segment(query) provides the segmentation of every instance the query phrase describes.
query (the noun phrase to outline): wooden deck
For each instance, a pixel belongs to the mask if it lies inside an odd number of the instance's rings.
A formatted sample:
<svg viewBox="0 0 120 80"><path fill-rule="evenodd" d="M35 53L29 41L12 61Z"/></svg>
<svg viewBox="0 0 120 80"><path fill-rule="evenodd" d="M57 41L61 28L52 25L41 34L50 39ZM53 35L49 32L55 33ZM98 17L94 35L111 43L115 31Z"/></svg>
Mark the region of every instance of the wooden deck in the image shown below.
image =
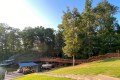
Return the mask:
<svg viewBox="0 0 120 80"><path fill-rule="evenodd" d="M15 71L13 72L6 72L5 75L4 80L12 80L21 76L23 76L23 74L22 73L18 73Z"/></svg>
<svg viewBox="0 0 120 80"><path fill-rule="evenodd" d="M68 64L66 63L71 64L73 63L72 59L67 59L55 58L41 58L37 61L46 62L52 62L59 63L63 63ZM86 62L86 60L75 60L75 64L80 64Z"/></svg>
<svg viewBox="0 0 120 80"><path fill-rule="evenodd" d="M117 58L115 57L120 57L120 53L108 53L104 55L94 56L93 56L88 59L80 59L76 60L78 59L75 60L75 64L80 64L94 61L103 60L109 58L115 58L113 57ZM63 64L72 64L73 63L72 59L68 59L56 58L41 58L36 61L47 62L53 62Z"/></svg>

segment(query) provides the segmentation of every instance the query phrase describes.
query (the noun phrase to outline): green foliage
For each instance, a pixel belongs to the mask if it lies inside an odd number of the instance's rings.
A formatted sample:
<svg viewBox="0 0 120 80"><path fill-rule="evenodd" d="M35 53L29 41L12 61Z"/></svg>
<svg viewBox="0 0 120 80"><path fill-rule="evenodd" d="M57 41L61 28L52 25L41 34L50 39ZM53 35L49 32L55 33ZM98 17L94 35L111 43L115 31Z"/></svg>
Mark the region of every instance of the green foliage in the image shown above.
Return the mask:
<svg viewBox="0 0 120 80"><path fill-rule="evenodd" d="M19 29L16 29L11 27L6 24L2 23L0 23L0 54L1 58L0 59L2 60L6 59L10 56L16 53L20 53L22 51L21 40L19 34Z"/></svg>
<svg viewBox="0 0 120 80"><path fill-rule="evenodd" d="M80 49L80 38L77 36L79 36L80 26L79 27L80 23L80 19L81 21L80 17L81 19L80 14L76 8L73 8L75 9L71 12L69 8L68 8L66 13L64 13L63 20L62 22L64 31L63 32L65 46L63 47L63 51L65 54L66 55L71 57L72 55L73 59L73 67L74 65L74 58L77 54L79 49Z"/></svg>
<svg viewBox="0 0 120 80"><path fill-rule="evenodd" d="M114 14L116 14L119 8L111 4L107 1L102 1L99 3L93 9L92 6L92 0L86 0L85 3L85 10L80 14L77 10L76 8L72 11L68 8L66 12L65 11L63 17L62 21L62 25L64 26L60 26L59 29L63 31L64 44L63 51L66 55L70 56L75 55L79 58L87 58L91 56L108 53L113 52L114 52L117 50L119 50L119 34L120 36L119 30L119 26L117 21L115 17L114 18Z"/></svg>
<svg viewBox="0 0 120 80"><path fill-rule="evenodd" d="M106 1L102 2L101 2L94 8L94 12L96 16L96 23L97 27L96 25L97 33L98 33L97 36L98 37L100 41L99 42L99 49L100 49L99 53L101 53L114 52L113 48L115 43L114 44L115 36L115 27L118 27L114 25L116 24L116 18L113 16L117 11L118 8L117 7L112 5Z"/></svg>
<svg viewBox="0 0 120 80"><path fill-rule="evenodd" d="M38 26L34 28L30 27L28 27L21 31L19 29L13 28L6 24L0 23L0 55L2 60L7 58L15 53L21 53L32 50L42 52L46 52L45 56L52 56L56 57L57 56L64 57L65 55L69 56L74 56L78 58L87 58L91 56L108 53L113 52L117 51L115 50L120 50L120 26L114 16L118 11L118 7L111 4L106 0L102 1L99 3L94 7L92 7L92 4L93 0L85 0L85 8L83 12L78 12L77 8L75 8L72 10L71 11L68 7L66 12L64 12L62 19L62 23L59 25L58 26L59 30L55 32L56 31L51 28L45 28L41 26ZM65 54L64 56L63 54L64 52Z"/></svg>
<svg viewBox="0 0 120 80"><path fill-rule="evenodd" d="M35 50L41 52L47 52L52 53L53 50L54 52L54 48L55 42L54 44L55 40L54 42L55 37L54 30L50 28L46 28L46 29L43 27L41 26L39 27L40 26L33 28L27 28L21 32L22 41L23 41L24 48L25 52L27 50ZM54 55L52 54L47 54L46 56L50 55Z"/></svg>
<svg viewBox="0 0 120 80"><path fill-rule="evenodd" d="M90 57L92 55L93 55L94 44L95 40L95 17L93 11L91 7L92 1L90 0L86 0L85 9L85 10L82 14L82 22L81 23L83 24L81 24L83 32L82 30L83 34L83 36L82 41L83 41L82 45L84 45L82 47L83 51L81 51L85 54L88 53L86 54Z"/></svg>
<svg viewBox="0 0 120 80"><path fill-rule="evenodd" d="M44 55L49 56L53 56L54 54L53 55L55 43L55 37L54 30L50 28L43 29L45 28L41 27L43 26L34 28L28 27L26 28L22 31L21 31L18 29L13 28L9 26L6 24L1 23L0 26L0 54L1 58L0 59L3 60L9 58L9 57L18 53L18 54L33 50L41 52L45 52L48 53Z"/></svg>
<svg viewBox="0 0 120 80"><path fill-rule="evenodd" d="M56 51L55 52L57 53L57 57L64 57L63 54L64 56L62 49L63 46L64 48L64 44L63 33L63 25L61 24L59 25L58 26L59 30L57 32L56 30L55 41L55 49Z"/></svg>
<svg viewBox="0 0 120 80"><path fill-rule="evenodd" d="M85 0L85 12L88 13L91 9L92 5L91 7L92 1L93 0Z"/></svg>
<svg viewBox="0 0 120 80"><path fill-rule="evenodd" d="M64 53L69 56L77 55L75 54L78 52L80 45L80 41L78 37L79 28L80 22L80 15L76 8L75 7L72 13L69 9L68 7L67 13L64 13L63 20L63 25L64 29L63 33L64 37L65 45L63 49Z"/></svg>

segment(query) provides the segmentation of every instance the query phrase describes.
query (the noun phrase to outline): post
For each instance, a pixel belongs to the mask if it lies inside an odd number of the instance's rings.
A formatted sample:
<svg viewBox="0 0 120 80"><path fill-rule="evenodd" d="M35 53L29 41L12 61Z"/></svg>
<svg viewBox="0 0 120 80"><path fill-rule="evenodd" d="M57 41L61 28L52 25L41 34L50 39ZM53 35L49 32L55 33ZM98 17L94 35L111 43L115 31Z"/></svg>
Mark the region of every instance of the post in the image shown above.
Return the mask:
<svg viewBox="0 0 120 80"><path fill-rule="evenodd" d="M73 54L73 67L75 64L75 56Z"/></svg>
<svg viewBox="0 0 120 80"><path fill-rule="evenodd" d="M39 72L38 67L37 65L36 68L36 72Z"/></svg>

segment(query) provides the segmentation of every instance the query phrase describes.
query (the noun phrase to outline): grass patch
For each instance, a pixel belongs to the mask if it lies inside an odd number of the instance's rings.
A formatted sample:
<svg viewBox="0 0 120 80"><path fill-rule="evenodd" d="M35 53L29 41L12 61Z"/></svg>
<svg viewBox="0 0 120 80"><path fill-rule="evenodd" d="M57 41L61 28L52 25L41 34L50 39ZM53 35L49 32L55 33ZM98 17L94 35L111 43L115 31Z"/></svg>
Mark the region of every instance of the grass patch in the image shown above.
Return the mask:
<svg viewBox="0 0 120 80"><path fill-rule="evenodd" d="M27 75L16 79L14 80L74 80L72 79L65 78L55 77L45 75L35 74L29 74L31 75Z"/></svg>
<svg viewBox="0 0 120 80"><path fill-rule="evenodd" d="M82 64L79 65L74 67L68 67L62 68L48 72L48 73L63 74L88 74L86 75L90 74L91 76L91 74L95 75L100 74L111 76L120 78L120 58L110 58L112 59L108 59L94 62Z"/></svg>

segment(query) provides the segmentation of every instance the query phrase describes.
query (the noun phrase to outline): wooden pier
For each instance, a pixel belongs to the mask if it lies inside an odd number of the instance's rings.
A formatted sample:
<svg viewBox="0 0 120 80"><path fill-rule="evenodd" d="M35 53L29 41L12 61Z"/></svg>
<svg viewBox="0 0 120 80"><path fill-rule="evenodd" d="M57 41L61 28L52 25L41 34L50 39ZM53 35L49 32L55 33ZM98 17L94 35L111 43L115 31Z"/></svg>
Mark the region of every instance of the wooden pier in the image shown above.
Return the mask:
<svg viewBox="0 0 120 80"><path fill-rule="evenodd" d="M63 64L61 63L66 64L72 64L73 63L72 59L67 59L55 58L41 58L37 61L46 62L48 62L53 63L51 62L59 63ZM80 64L85 62L87 60L75 60L75 64Z"/></svg>
<svg viewBox="0 0 120 80"><path fill-rule="evenodd" d="M77 59L75 60L75 64L80 64L90 62L101 60L103 60L109 58L115 58L113 57L117 58L115 57L120 57L120 53L108 53L104 55L94 56L93 56L88 59ZM72 59L68 59L58 58L39 58L41 59L37 59L36 61L45 62L55 63L64 64L72 64L73 63Z"/></svg>

